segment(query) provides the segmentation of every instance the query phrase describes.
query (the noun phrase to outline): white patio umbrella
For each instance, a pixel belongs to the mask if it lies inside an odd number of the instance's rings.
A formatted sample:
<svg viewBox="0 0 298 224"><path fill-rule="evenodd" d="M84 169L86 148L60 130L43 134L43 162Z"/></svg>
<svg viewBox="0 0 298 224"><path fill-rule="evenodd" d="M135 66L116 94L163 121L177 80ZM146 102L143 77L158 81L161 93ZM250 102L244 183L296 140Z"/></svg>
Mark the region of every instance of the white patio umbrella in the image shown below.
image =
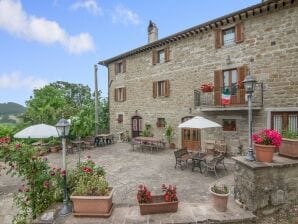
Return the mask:
<svg viewBox="0 0 298 224"><path fill-rule="evenodd" d="M50 125L44 124L39 124L37 125L33 125L26 128L19 132L14 135L14 138L40 138L40 139L44 138L55 137L59 137L57 132L56 127Z"/></svg>
<svg viewBox="0 0 298 224"><path fill-rule="evenodd" d="M217 123L200 116L196 116L178 125L180 126L177 127L182 128L192 128L203 129L208 128L221 127L221 125Z"/></svg>

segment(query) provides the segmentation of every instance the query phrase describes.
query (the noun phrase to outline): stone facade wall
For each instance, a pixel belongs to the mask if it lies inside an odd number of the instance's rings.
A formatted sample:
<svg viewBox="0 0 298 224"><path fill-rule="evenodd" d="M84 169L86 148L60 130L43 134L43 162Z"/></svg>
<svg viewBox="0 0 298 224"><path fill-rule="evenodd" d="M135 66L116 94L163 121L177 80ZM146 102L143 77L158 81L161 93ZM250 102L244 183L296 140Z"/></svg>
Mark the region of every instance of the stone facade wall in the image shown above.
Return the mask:
<svg viewBox="0 0 298 224"><path fill-rule="evenodd" d="M126 73L115 74L114 63L108 65L109 76L110 118L110 131L115 133L127 130L131 133L131 118L137 114L143 118L143 124L148 123L152 124L154 136L163 137L164 129L156 127L157 118L165 118L166 122L176 128L181 122L182 117L200 115L222 124L222 118L237 119L237 132L225 132L213 134L212 130L202 131L202 139L223 138L228 142L228 149L231 154L236 154L238 151L237 147L241 144L246 148L247 144L247 111L241 111L203 112L194 107L194 90L199 88L202 83L214 82L214 71L219 69L224 70L241 66L247 64L251 72L259 82L264 82L264 101L263 108L254 112L253 116L254 122L254 129L258 130L267 126L267 117L266 108L279 107L289 107L298 109L298 40L297 36L298 30L298 8L296 4L291 7L249 18L243 21L244 25L244 42L215 50L214 41L214 31L210 30L169 44L170 54L170 61L165 63L152 65L152 51L146 51L126 58ZM153 81L160 81L170 79L170 96L153 98L152 93ZM119 87L126 87L126 102L114 102L114 89ZM175 143L181 145L181 132L177 127L176 130ZM124 114L124 122L119 124L116 119L119 113ZM231 64L227 64L226 59L229 55L231 59Z"/></svg>
<svg viewBox="0 0 298 224"><path fill-rule="evenodd" d="M275 156L273 163L268 164L257 162L247 162L244 157L238 157L234 158L236 162L234 174L235 176L235 197L241 201L251 211L269 211L274 212L274 210L284 205L298 205L298 161L293 160L277 156Z"/></svg>

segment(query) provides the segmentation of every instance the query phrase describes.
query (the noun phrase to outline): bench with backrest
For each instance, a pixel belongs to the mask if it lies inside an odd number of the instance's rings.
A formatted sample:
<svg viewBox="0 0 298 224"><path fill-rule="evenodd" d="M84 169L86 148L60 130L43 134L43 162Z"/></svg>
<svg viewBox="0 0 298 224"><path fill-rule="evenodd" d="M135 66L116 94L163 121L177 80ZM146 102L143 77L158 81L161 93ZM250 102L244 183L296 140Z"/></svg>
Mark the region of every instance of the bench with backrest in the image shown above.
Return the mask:
<svg viewBox="0 0 298 224"><path fill-rule="evenodd" d="M175 151L174 152L174 153L176 161L175 167L176 169L177 165L180 165L181 170L183 170L183 165L187 165L188 160L191 159L191 156L186 149L179 149Z"/></svg>

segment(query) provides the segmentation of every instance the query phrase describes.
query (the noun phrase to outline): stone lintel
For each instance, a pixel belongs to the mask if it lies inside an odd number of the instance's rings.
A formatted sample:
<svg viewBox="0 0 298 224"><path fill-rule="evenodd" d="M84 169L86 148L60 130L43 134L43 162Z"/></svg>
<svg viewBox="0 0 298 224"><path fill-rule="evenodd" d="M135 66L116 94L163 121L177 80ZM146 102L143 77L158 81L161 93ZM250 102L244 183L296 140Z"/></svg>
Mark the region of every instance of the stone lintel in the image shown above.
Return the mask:
<svg viewBox="0 0 298 224"><path fill-rule="evenodd" d="M245 156L242 156L232 157L232 159L241 164L244 165L250 169L254 170L256 169L269 168L286 167L297 166L298 168L298 160L295 160L283 157L276 155L274 155L272 163L259 162L255 161L254 162L248 161L246 160Z"/></svg>

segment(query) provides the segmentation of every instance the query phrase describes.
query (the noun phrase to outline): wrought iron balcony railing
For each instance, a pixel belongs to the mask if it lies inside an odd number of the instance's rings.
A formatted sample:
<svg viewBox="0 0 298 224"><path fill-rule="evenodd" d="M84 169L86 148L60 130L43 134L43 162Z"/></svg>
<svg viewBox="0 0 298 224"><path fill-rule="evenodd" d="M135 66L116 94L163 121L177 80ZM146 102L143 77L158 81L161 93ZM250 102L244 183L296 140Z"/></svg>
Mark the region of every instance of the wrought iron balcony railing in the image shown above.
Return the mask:
<svg viewBox="0 0 298 224"><path fill-rule="evenodd" d="M224 108L228 109L229 108L233 109L234 108L243 108L243 109L247 108L248 104L247 103L247 95L244 88L237 88L237 86L226 86L228 87L215 88L210 92L203 92L198 90L194 90L194 103L195 107L200 107L201 109ZM252 98L252 106L255 107L262 107L263 105L263 83L257 83ZM222 97L222 93L227 91L230 95L230 103L228 104L223 104Z"/></svg>

